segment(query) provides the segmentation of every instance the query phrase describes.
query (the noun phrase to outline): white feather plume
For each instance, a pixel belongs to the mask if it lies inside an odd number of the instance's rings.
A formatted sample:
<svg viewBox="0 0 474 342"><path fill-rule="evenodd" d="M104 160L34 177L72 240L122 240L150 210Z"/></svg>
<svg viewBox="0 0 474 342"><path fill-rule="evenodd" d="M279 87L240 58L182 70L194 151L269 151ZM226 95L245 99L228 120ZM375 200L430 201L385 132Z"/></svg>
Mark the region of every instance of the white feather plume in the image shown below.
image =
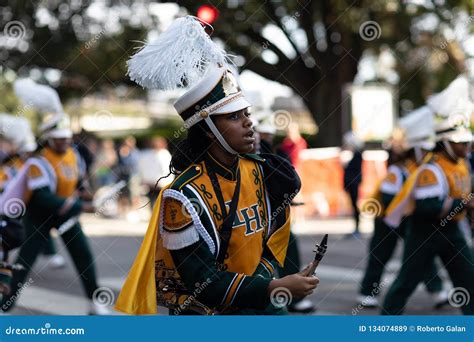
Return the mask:
<svg viewBox="0 0 474 342"><path fill-rule="evenodd" d="M21 131L19 135L17 131L18 122L15 117L16 116L5 113L1 113L0 116L0 135L4 137L6 139L12 142L16 145L18 144L21 138Z"/></svg>
<svg viewBox="0 0 474 342"><path fill-rule="evenodd" d="M461 75L448 85L443 91L428 98L427 103L429 107L441 117L448 117L454 115L463 114L470 117L472 110L472 104L469 98L469 82L466 76Z"/></svg>
<svg viewBox="0 0 474 342"><path fill-rule="evenodd" d="M11 142L17 148L21 148L25 141L30 135L34 138L31 128L27 119L26 118L13 115L5 113L0 113L0 135Z"/></svg>
<svg viewBox="0 0 474 342"><path fill-rule="evenodd" d="M185 86L190 86L202 79L210 65L225 65L227 61L227 56L225 51L217 46L210 38L199 21L193 17L187 16L175 20L156 40L143 46L128 62L128 73L131 79L143 87L147 88L167 90Z"/></svg>
<svg viewBox="0 0 474 342"><path fill-rule="evenodd" d="M49 86L39 84L28 78L20 79L15 81L13 86L16 96L21 100L24 105L33 107L42 112L53 113L63 113L64 111L58 94L56 90Z"/></svg>

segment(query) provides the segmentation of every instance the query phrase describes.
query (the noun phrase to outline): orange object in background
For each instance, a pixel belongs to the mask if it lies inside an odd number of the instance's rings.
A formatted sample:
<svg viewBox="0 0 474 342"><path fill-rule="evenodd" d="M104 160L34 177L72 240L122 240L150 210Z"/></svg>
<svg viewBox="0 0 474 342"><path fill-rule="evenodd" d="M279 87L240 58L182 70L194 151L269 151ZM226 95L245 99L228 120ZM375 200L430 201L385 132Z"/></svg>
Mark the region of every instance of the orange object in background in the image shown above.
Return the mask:
<svg viewBox="0 0 474 342"><path fill-rule="evenodd" d="M304 202L306 204L299 210L306 218L348 216L352 211L349 195L344 191L343 184L343 166L341 160L348 159L347 152L341 152L341 148L322 148L318 149L308 149L301 152L298 170L302 183L302 188L300 193L295 200ZM386 162L388 156L385 151L363 151L362 178L362 182L359 188L359 202L373 194L378 183L385 175L387 167Z"/></svg>

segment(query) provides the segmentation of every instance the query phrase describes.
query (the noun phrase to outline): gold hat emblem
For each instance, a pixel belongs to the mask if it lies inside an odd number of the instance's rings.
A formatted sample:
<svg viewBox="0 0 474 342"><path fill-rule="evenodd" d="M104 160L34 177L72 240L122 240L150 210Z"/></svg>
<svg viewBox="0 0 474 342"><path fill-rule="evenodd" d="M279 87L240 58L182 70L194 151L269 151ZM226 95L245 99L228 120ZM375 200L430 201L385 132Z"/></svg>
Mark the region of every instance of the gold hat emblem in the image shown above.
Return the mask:
<svg viewBox="0 0 474 342"><path fill-rule="evenodd" d="M241 91L236 79L232 72L228 70L223 74L222 84L225 95L226 96L228 96L237 93Z"/></svg>

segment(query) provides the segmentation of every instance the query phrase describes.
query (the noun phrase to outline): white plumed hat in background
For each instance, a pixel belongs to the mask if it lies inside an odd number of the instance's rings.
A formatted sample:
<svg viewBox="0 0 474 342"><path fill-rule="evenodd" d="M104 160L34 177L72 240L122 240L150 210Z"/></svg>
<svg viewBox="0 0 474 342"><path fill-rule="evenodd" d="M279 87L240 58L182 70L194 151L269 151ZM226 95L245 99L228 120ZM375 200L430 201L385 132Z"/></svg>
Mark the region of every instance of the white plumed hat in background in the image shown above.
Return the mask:
<svg viewBox="0 0 474 342"><path fill-rule="evenodd" d="M408 148L412 148L419 147L425 150L432 150L435 144L434 139L434 114L428 106L423 106L409 113L400 119L398 125L403 130L405 137L405 143Z"/></svg>
<svg viewBox="0 0 474 342"><path fill-rule="evenodd" d="M448 87L439 93L431 96L427 99L427 104L437 116L446 117L444 118L463 115L470 119L474 107L469 97L469 82L466 76L461 75L448 85Z"/></svg>
<svg viewBox="0 0 474 342"><path fill-rule="evenodd" d="M441 92L430 97L427 102L430 107L438 116L440 120L435 127L436 141L448 141L458 143L472 142L472 134L470 128L471 120L474 109L474 105L471 101L469 95L469 82L466 76L462 75L449 84L449 86Z"/></svg>
<svg viewBox="0 0 474 342"><path fill-rule="evenodd" d="M42 122L39 128L39 133L40 139L55 138L72 138L72 131L70 127L70 121L69 116L65 113L58 94L56 90L50 86L38 84L30 79L26 78L24 79L19 79L14 82L14 91L17 96L25 106L34 108L41 112L43 116Z"/></svg>
<svg viewBox="0 0 474 342"><path fill-rule="evenodd" d="M8 114L2 113L0 116L0 135L11 143L16 151L21 153L34 151L37 147L34 135L29 122L26 118Z"/></svg>
<svg viewBox="0 0 474 342"><path fill-rule="evenodd" d="M56 90L50 86L38 84L29 78L25 78L16 80L13 85L14 92L24 105L28 107L32 107L43 113L63 113L64 111L58 94Z"/></svg>
<svg viewBox="0 0 474 342"><path fill-rule="evenodd" d="M462 122L457 122L449 118L438 123L435 127L436 141L443 141L443 140L456 143L465 143L473 141L473 136L471 130L469 126Z"/></svg>
<svg viewBox="0 0 474 342"><path fill-rule="evenodd" d="M68 115L63 113L62 115L55 115L47 116L44 121L40 128L40 135L42 139L48 139L50 138L55 139L72 138L73 134L71 128L71 124L70 119Z"/></svg>

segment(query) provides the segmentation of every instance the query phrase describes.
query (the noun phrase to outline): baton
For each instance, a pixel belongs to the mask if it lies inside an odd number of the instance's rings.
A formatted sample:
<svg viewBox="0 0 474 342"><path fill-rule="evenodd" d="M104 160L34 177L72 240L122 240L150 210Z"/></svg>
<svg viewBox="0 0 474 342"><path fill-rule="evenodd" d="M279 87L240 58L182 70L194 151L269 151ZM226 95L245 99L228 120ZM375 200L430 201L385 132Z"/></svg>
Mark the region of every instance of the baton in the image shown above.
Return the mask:
<svg viewBox="0 0 474 342"><path fill-rule="evenodd" d="M106 204L109 200L113 200L118 194L120 194L121 190L127 186L127 183L123 180L122 180L117 183L111 186L110 187L107 191L107 192L103 194L99 197L94 199L93 202L94 207L98 208Z"/></svg>

